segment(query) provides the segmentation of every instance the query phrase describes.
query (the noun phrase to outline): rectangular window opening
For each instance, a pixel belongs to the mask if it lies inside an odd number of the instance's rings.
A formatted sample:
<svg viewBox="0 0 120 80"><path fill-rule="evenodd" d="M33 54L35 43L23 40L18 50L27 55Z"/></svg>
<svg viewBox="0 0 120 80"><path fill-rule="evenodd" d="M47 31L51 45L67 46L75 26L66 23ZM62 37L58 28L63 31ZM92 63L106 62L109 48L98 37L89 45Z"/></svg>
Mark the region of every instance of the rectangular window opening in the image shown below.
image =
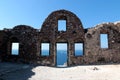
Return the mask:
<svg viewBox="0 0 120 80"><path fill-rule="evenodd" d="M19 43L12 43L12 55L19 55Z"/></svg>
<svg viewBox="0 0 120 80"><path fill-rule="evenodd" d="M66 20L58 20L58 31L66 31Z"/></svg>
<svg viewBox="0 0 120 80"><path fill-rule="evenodd" d="M75 56L83 56L83 43L75 43Z"/></svg>
<svg viewBox="0 0 120 80"><path fill-rule="evenodd" d="M50 43L41 43L41 55L44 56L49 56L50 54Z"/></svg>
<svg viewBox="0 0 120 80"><path fill-rule="evenodd" d="M100 34L100 44L101 48L108 48L108 34Z"/></svg>

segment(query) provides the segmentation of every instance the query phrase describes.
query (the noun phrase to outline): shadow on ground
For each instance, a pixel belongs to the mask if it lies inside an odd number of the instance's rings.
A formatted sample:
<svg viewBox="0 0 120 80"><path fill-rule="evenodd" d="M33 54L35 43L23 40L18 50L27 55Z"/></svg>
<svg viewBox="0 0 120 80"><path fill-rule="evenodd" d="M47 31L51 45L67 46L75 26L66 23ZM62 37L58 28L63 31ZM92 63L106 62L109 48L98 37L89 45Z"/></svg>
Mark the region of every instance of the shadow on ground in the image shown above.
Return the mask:
<svg viewBox="0 0 120 80"><path fill-rule="evenodd" d="M10 63L0 63L0 80L29 80L29 78L30 78L34 75L36 74L33 72L32 73L32 69L35 67L31 65L22 64Z"/></svg>

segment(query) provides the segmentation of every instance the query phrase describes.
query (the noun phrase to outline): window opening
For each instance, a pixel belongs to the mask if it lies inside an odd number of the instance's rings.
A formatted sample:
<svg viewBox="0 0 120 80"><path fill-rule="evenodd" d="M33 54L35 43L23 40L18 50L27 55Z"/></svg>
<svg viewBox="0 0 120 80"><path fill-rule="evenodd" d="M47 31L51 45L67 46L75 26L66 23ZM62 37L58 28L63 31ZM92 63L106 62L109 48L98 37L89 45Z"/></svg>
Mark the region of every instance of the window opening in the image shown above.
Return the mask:
<svg viewBox="0 0 120 80"><path fill-rule="evenodd" d="M82 56L84 51L83 50L83 43L75 43L75 56Z"/></svg>
<svg viewBox="0 0 120 80"><path fill-rule="evenodd" d="M18 55L19 53L19 43L12 43L12 55Z"/></svg>
<svg viewBox="0 0 120 80"><path fill-rule="evenodd" d="M49 51L50 47L50 44L48 43L41 43L41 55L44 56L49 56L50 52L50 49Z"/></svg>
<svg viewBox="0 0 120 80"><path fill-rule="evenodd" d="M108 34L100 34L100 44L101 48L108 48Z"/></svg>
<svg viewBox="0 0 120 80"><path fill-rule="evenodd" d="M66 31L66 20L58 20L58 31Z"/></svg>

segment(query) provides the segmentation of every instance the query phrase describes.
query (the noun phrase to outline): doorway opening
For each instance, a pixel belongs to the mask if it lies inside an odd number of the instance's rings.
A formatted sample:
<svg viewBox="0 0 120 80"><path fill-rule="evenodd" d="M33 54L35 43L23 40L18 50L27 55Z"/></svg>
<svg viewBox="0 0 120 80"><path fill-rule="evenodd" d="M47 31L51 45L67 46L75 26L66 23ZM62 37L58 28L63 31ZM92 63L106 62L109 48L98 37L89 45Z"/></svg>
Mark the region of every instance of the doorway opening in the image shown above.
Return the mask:
<svg viewBox="0 0 120 80"><path fill-rule="evenodd" d="M67 43L57 43L57 47L56 56L57 59L56 60L57 67L67 67L68 56L67 53L68 53L67 50Z"/></svg>

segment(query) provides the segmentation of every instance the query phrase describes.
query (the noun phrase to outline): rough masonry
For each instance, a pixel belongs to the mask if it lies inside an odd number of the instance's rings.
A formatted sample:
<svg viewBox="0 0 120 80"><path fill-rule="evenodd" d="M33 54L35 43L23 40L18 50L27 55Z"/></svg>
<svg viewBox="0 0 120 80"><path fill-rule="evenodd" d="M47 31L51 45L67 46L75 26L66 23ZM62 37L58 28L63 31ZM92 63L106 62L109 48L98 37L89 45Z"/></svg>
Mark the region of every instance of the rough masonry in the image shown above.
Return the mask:
<svg viewBox="0 0 120 80"><path fill-rule="evenodd" d="M93 64L112 63L120 63L120 24L119 22L113 23L106 23L100 24L92 28L86 29L84 29L80 20L76 15L69 11L65 10L59 10L51 13L45 20L43 24L39 30L38 29L34 29L33 27L25 25L18 25L16 26L12 29L8 29L0 30L0 61L20 62L27 63L31 63L43 65L52 66L56 66L56 43L60 42L67 43L68 45L68 55L67 66L81 65L86 64ZM84 55L82 56L75 56L74 51L74 43L79 43L77 42L82 42L84 45ZM41 43L42 43L45 42L50 43L50 55L48 56L41 56ZM100 34L108 34L109 47L107 48L101 48L100 45ZM19 55L12 55L11 52L11 47L13 42L17 42L20 44L19 49ZM58 20L66 20L66 31L58 31Z"/></svg>

